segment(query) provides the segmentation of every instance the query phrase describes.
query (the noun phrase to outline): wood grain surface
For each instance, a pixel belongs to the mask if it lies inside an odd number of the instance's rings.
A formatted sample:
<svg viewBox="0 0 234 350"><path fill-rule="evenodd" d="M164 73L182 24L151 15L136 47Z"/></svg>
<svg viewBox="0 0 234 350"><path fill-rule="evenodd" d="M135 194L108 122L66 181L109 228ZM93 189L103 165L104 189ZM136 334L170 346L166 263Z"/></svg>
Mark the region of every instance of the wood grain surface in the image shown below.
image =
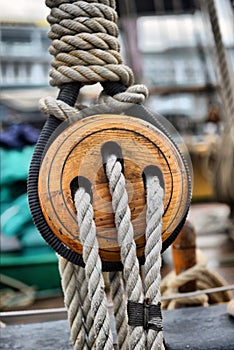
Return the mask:
<svg viewBox="0 0 234 350"><path fill-rule="evenodd" d="M138 256L143 255L145 240L145 221L146 199L143 176L145 169L150 166L158 169L162 172L165 191L162 240L167 239L179 224L188 206L188 175L183 160L173 143L159 130L150 124L140 119L123 115L99 115L86 118L71 125L60 134L50 146L43 160L40 170L38 188L40 203L44 216L53 233L66 245L71 249L80 254L83 252L79 237L79 231L73 199L72 187L77 183L77 187L81 185L84 178L90 184L96 225L101 257L103 261L119 261L120 257L116 231L107 178L105 172L105 150L108 150L108 142L113 142L120 150L128 194L135 240L138 248Z"/></svg>

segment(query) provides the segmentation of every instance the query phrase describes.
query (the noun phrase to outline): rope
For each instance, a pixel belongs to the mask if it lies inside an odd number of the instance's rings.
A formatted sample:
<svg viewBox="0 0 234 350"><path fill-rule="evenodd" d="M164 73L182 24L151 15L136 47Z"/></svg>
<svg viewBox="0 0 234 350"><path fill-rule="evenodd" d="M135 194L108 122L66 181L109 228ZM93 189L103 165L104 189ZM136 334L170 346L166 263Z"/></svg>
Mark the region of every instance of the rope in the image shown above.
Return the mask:
<svg viewBox="0 0 234 350"><path fill-rule="evenodd" d="M103 0L97 1L87 0L89 1L47 0L46 5L52 9L47 19L50 25L50 31L48 35L52 42L49 51L54 57L51 64L52 68L50 72L50 81L51 85L61 87L62 84L78 81L84 84L91 84L99 82L103 83L110 82L119 82L126 87L124 93L120 87L112 97L106 96L104 92L101 95L100 102L112 103L112 108L116 108L123 107L123 101L126 104L143 103L148 95L148 89L143 85L133 85L134 79L132 70L127 66L123 64L118 39L117 14L115 10L115 1L107 1ZM45 105L52 103L51 99L42 103L42 109L47 115L49 111ZM58 113L55 105L57 100L53 100L53 109Z"/></svg>
<svg viewBox="0 0 234 350"><path fill-rule="evenodd" d="M71 339L74 349L90 349L91 347L89 342L87 328L90 330L92 329L92 322L86 326L88 320L90 321L89 313L83 308L87 309L87 302L90 309L90 302L87 296L87 291L88 289L86 281L84 277L84 269L77 266L71 263L65 259L60 257L59 260L59 271L62 278L62 287L65 298L64 303L67 309L68 315L69 324L71 331Z"/></svg>
<svg viewBox="0 0 234 350"><path fill-rule="evenodd" d="M142 303L146 300L148 304L157 304L160 300L160 292L159 288L160 282L161 253L161 236L163 205L163 191L160 186L158 178L154 177L147 180L147 214L146 219L147 223L146 230L146 242L145 253L146 257L145 270L145 278L144 283L146 287L146 292L145 297L140 276L139 265L136 254L136 247L133 236L133 228L131 222L131 218L130 209L128 205L128 197L125 185L125 179L122 170L122 166L115 155L111 155L108 159L106 165L106 172L109 182L110 192L112 196L112 204L115 215L115 222L118 234L118 240L121 250L121 259L124 267L123 272L126 288L127 299L135 303ZM162 345L162 332L158 333L151 329L146 335L143 327L135 327L129 326L128 335L130 349L161 349ZM161 322L161 320L151 320L151 322Z"/></svg>
<svg viewBox="0 0 234 350"><path fill-rule="evenodd" d="M47 97L43 99L42 98L39 102L40 111L46 115L52 115L61 121L71 120L77 120L81 119L79 110L75 108L70 106L66 103L60 100L58 100L52 97Z"/></svg>
<svg viewBox="0 0 234 350"><path fill-rule="evenodd" d="M99 101L113 110L119 110L130 107L134 104L143 104L148 94L148 89L143 85L133 85L134 81L133 74L130 68L124 65L120 53L120 46L118 41L117 14L115 10L115 1L111 0L88 1L47 0L45 4L52 9L48 18L51 28L48 36L52 41L49 51L54 57L51 65L50 78L51 85L60 87L66 84L77 82L84 84L102 83L104 90L99 97ZM160 285L161 247L161 225L163 205L163 193L158 190L149 197L148 208L149 225L146 234L149 240L146 250L146 275L147 287L144 293L137 257L127 193L121 166L114 155L107 160L106 171L110 181L110 189L118 234L118 241L121 248L121 259L124 267L123 273L117 272L110 274L111 287L110 291L113 302L116 330L118 334L118 341L120 349L163 349L161 325L159 283ZM80 230L80 239L83 246L83 258L85 265L85 269L76 267L61 258L59 263L62 283L71 331L72 342L75 349L91 348L102 349L113 349L113 340L111 332L104 281L101 269L101 262L98 252L98 245L92 207L89 194L80 187L75 195L75 204L77 212L77 219ZM42 111L46 114L51 114L62 121L66 120L81 119L80 111L62 102L51 98L40 101ZM129 303L135 303L142 308L149 317L149 331L148 324L143 317L145 323L137 327L128 322L126 307L126 297ZM161 196L155 201L156 205L160 204L159 209L156 213L156 226L151 224L154 199L160 192ZM111 89L109 82L116 82L115 88ZM154 236L158 246L153 245ZM151 262L155 258L155 267ZM91 317L88 311L90 305L91 311ZM77 277L82 284L77 284ZM151 279L156 277L155 282ZM88 294L89 300L85 298Z"/></svg>
<svg viewBox="0 0 234 350"><path fill-rule="evenodd" d="M136 252L136 247L133 237L133 233L124 176L122 172L121 164L113 154L107 159L106 170L109 183L118 234L118 239L121 249L121 257L124 268L123 272L124 282L120 272L110 273L111 289L111 296L113 303L116 329L118 336L119 349L164 349L162 331L158 331L156 327L161 327L161 318L151 318L150 321L156 328L146 331L143 325L139 327L129 325L127 328L126 297L130 302L141 303L147 301L148 305L158 304L160 300L160 294L159 287L160 283L161 251L161 234L163 207L163 191L156 177L148 178L146 187L147 197L147 206L146 247L145 251L146 259L144 283L146 287L144 294ZM79 188L75 195L75 204L77 212L77 218L80 229L80 237L83 247L83 257L85 264L85 270L72 264L61 258L59 263L62 283L71 331L71 337L74 349L113 349L113 341L110 329L110 324L104 282L101 271L101 262L98 252L98 243L96 237L96 230L93 218L93 210L90 200L90 196L83 188ZM87 290L91 305L93 323L87 324L88 307L84 307ZM95 340L90 342L87 338L92 330L93 325L95 330ZM126 286L126 296L125 298L124 283Z"/></svg>
<svg viewBox="0 0 234 350"><path fill-rule="evenodd" d="M110 331L107 301L104 289L104 282L101 271L101 262L98 252L98 243L96 237L96 230L93 218L93 210L90 200L90 196L83 188L79 188L75 195L75 204L77 211L77 217L80 230L80 237L83 247L83 257L85 264L85 272L89 296L96 335L95 346L99 349L113 349L113 340ZM113 154L107 159L106 171L109 182L113 208L115 212L115 220L118 233L118 239L121 249L121 257L124 268L123 273L126 286L126 295L129 300L136 303L144 303L143 287L139 271L139 265L136 254L136 248L134 240L124 176L123 176L121 164ZM145 299L149 305L160 302L160 293L159 289L161 260L161 231L163 208L163 191L157 178L153 176L147 183L147 192L149 196L147 203L147 220L146 239L151 237L146 245L146 271L145 280L146 290ZM164 349L162 333L151 329L146 333L144 327L128 326L128 338L126 332L126 304L124 296L124 289L120 272L110 273L111 287L111 295L113 299L115 320L120 349ZM74 274L70 276L66 271L66 281L70 282L65 284L65 277L62 278L64 291L66 296L65 303L68 309L68 313L74 324L70 323L73 343L75 349L85 348L85 332L92 329L80 323L82 319L84 323L85 318L80 307L81 301L79 294L74 289L75 281L72 281ZM151 322L161 327L161 319L154 318ZM72 263L65 263L69 268L70 274L74 268ZM60 266L64 266L65 259L60 258ZM65 276L64 269L60 268L61 274ZM156 190L151 193L152 184ZM72 284L70 291L68 285ZM159 204L159 210L155 210ZM76 292L75 297L70 298ZM156 241L152 241L157 237Z"/></svg>
<svg viewBox="0 0 234 350"><path fill-rule="evenodd" d="M139 265L136 254L136 246L133 237L133 228L131 222L131 218L130 209L128 205L128 197L125 185L125 180L122 171L122 167L116 156L112 154L107 161L106 166L106 172L109 182L110 192L112 196L112 205L115 215L115 223L118 234L118 241L121 251L121 260L123 264L123 271L126 284L127 299L137 303L143 303L144 300L142 283L139 272ZM130 349L143 349L146 341L143 327L132 327L130 326L128 330L129 345Z"/></svg>
<svg viewBox="0 0 234 350"><path fill-rule="evenodd" d="M118 337L118 344L120 349L127 350L128 348L128 331L127 320L126 303L126 299L123 280L122 273L123 272L116 271L114 272L110 272L110 286L111 298L113 302L113 309L115 320L115 324L116 330Z"/></svg>
<svg viewBox="0 0 234 350"><path fill-rule="evenodd" d="M207 262L205 257L199 249L197 252L197 257L198 263L194 266L178 275L173 272L169 273L162 281L161 286L162 300L162 309L171 309L175 308L175 305L179 303L187 305L201 305L206 306L210 304L225 302L229 301L231 297L229 292L225 290L210 294L205 291L208 288L212 290L211 288L224 286L227 283L216 273L207 268L206 264ZM185 293L184 298L182 293L178 293L179 288L191 280L195 280L198 290L200 291L204 290L204 291L203 294L194 292L195 293ZM174 298L166 298L171 296ZM177 294L178 298L174 295Z"/></svg>
<svg viewBox="0 0 234 350"><path fill-rule="evenodd" d="M54 57L50 74L51 80L51 85L57 86L74 81L79 81L86 84L107 81L121 81L125 86L129 86L133 84L133 74L130 68L122 64L122 59L119 53L120 47L117 37L118 33L117 23L117 14L114 8L114 1L107 5L107 1L78 1L74 3L65 3L61 1L46 1L47 6L51 7L51 12L47 19L51 26L49 36L52 40L49 51Z"/></svg>
<svg viewBox="0 0 234 350"><path fill-rule="evenodd" d="M213 32L215 44L215 49L217 64L216 63L217 70L220 80L220 84L221 90L220 88L221 95L223 99L224 106L228 120L234 122L234 84L230 70L227 56L225 47L223 42L222 37L218 16L216 5L214 0L207 0L206 5L208 12L210 20L211 27Z"/></svg>
<svg viewBox="0 0 234 350"><path fill-rule="evenodd" d="M0 306L1 310L5 310L10 309L16 307L21 307L31 305L35 301L36 295L36 291L34 287L29 286L21 281L3 274L0 274L0 280L2 285L6 285L8 287L6 288L2 288L0 291Z"/></svg>
<svg viewBox="0 0 234 350"><path fill-rule="evenodd" d="M160 273L161 265L161 257L162 241L161 237L162 229L162 218L164 211L163 199L164 193L163 189L160 185L158 177L146 177L147 195L147 202L146 225L146 239L145 254L146 258L145 265L145 288L146 290L145 297L147 301L156 305L161 302L160 287L161 277ZM155 330L150 329L147 336L147 349L161 349L163 338L162 331L155 333ZM154 321L160 323L161 319Z"/></svg>
<svg viewBox="0 0 234 350"><path fill-rule="evenodd" d="M49 51L54 57L50 74L50 85L60 87L78 82L82 85L100 82L104 89L98 100L109 106L110 109L117 110L125 106L144 103L149 91L142 85L133 85L134 81L132 70L123 64L118 40L117 15L115 11L115 1L111 0L84 1L64 0L46 0L46 5L52 9L47 19L51 26L49 37L52 41ZM118 334L118 344L121 349L139 350L148 349L164 350L160 309L160 297L161 237L163 206L163 191L156 176L146 180L147 213L146 218L146 237L144 279L140 277L140 271L137 257L128 199L122 167L116 156L112 155L107 159L106 172L108 178L117 229L123 267L123 275L119 272L110 273L110 294L113 304L116 330ZM98 244L92 206L90 196L83 188L79 188L75 195L75 205L77 212L77 219L80 230L80 239L83 246L83 260L86 268L76 266L59 257L60 271L71 332L71 338L75 350L82 349L114 349L105 285L101 269L101 262L98 251ZM82 118L79 109L71 107L66 103L48 98L40 102L42 111L47 114L52 114L61 121ZM140 311L140 322L136 321L135 308ZM111 82L116 84L114 90L107 86ZM74 105L75 101L69 104Z"/></svg>
<svg viewBox="0 0 234 350"><path fill-rule="evenodd" d="M205 293L206 294L210 294L224 292L234 290L234 285L224 285L220 287L208 288L210 289L199 290L192 292L179 293L167 296L160 297L162 301L166 301L175 299L179 299L188 298L201 295Z"/></svg>
<svg viewBox="0 0 234 350"><path fill-rule="evenodd" d="M211 150L211 157L215 157L215 162L212 167L213 173L213 186L217 194L219 200L223 201L230 204L233 208L234 195L233 180L234 172L233 174L234 164L234 90L234 81L230 69L226 50L223 42L222 37L216 5L214 0L209 0L203 3L208 13L210 19L210 23L213 34L215 45L215 52L217 72L220 83L220 92L223 103L226 119L226 123L224 127L223 135L217 147L216 154L214 154L214 150Z"/></svg>
<svg viewBox="0 0 234 350"><path fill-rule="evenodd" d="M95 336L96 334L95 345L97 349L113 349L113 341L110 326L108 309L107 305L108 305L105 293L105 286L101 268L101 261L98 250L99 250L98 243L96 236L96 227L93 218L93 210L90 196L83 188L79 188L75 195L75 204L77 212L77 219L80 230L80 239L83 246L83 257L85 264L85 273L88 285L88 292L91 305L91 309L94 320Z"/></svg>

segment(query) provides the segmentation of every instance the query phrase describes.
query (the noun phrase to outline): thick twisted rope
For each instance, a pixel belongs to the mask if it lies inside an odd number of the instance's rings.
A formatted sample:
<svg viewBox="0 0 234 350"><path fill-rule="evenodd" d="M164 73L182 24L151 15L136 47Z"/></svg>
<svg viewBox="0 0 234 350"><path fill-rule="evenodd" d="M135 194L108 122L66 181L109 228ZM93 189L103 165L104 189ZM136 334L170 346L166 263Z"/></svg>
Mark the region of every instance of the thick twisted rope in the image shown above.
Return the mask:
<svg viewBox="0 0 234 350"><path fill-rule="evenodd" d="M162 240L161 236L162 232L162 218L164 211L164 206L163 201L164 193L163 189L160 185L158 177L154 176L146 178L147 201L146 224L146 239L145 254L146 258L145 263L145 290L146 288L145 296L146 300L151 303L156 305L161 302L160 288L161 276L160 272L161 266L161 258ZM158 332L154 330L150 329L147 336L147 349L162 349L163 337L162 331ZM155 319L154 321L156 325L162 326L162 319Z"/></svg>
<svg viewBox="0 0 234 350"><path fill-rule="evenodd" d="M220 85L220 93L223 103L226 118L224 131L219 143L215 154L213 149L211 152L211 156L215 156L216 160L212 170L213 174L213 186L219 199L231 205L233 209L234 193L233 179L234 173L233 171L234 167L234 82L233 75L231 72L226 50L222 37L216 4L214 0L208 0L203 3L209 15L211 28L213 33L215 48L216 67Z"/></svg>
<svg viewBox="0 0 234 350"><path fill-rule="evenodd" d="M210 19L210 23L212 28L215 44L215 50L217 63L216 65L220 81L221 93L227 118L234 123L234 83L232 75L230 69L226 51L223 41L219 22L217 8L216 10L216 5L214 0L207 0L206 5Z"/></svg>
<svg viewBox="0 0 234 350"><path fill-rule="evenodd" d="M115 324L116 330L118 337L118 343L119 349L126 350L128 349L128 332L127 319L126 302L126 298L125 291L123 283L122 272L116 271L114 272L110 272L110 286L111 298L113 302L113 309L115 320Z"/></svg>
<svg viewBox="0 0 234 350"><path fill-rule="evenodd" d="M122 172L122 167L116 156L112 154L109 158L106 165L106 173L109 180L109 186L112 197L112 204L115 215L115 223L118 234L118 242L120 246L121 254L121 260L123 264L123 271L126 284L126 292L128 300L138 303L143 303L144 299L142 283L139 272L139 263L136 254L136 247L133 235L133 228L131 222L131 216L130 209L128 205L128 197L125 185L125 179ZM146 343L145 334L143 327L137 327L129 326L128 332L129 344L129 349L144 349L145 343Z"/></svg>
<svg viewBox="0 0 234 350"><path fill-rule="evenodd" d="M132 85L134 81L132 70L127 66L123 64L118 39L117 14L115 10L115 1L90 1L46 0L47 6L51 8L51 12L47 19L50 24L51 29L48 35L52 41L49 51L54 56L50 73L51 81L51 85L60 87L62 84L77 81L86 84L109 81L115 82L121 82L126 88L125 92L117 93L112 97L102 94L100 102L104 102L111 103L111 107L115 109L123 108L123 101L128 108L128 104L137 103L144 103L145 99L148 95L148 89L143 85ZM45 106L52 101L45 101L43 110L46 110Z"/></svg>
<svg viewBox="0 0 234 350"><path fill-rule="evenodd" d="M85 272L84 268L79 266L75 266L76 280L77 285L79 282L79 292L81 307L83 312L82 314L83 318L76 323L83 322L84 322L84 328L86 332L86 342L88 346L88 350L93 348L95 344L95 338L94 319L92 314L91 303L89 298L88 289L88 284L85 276ZM78 325L74 325L75 327ZM79 343L79 347L80 349L80 345Z"/></svg>
<svg viewBox="0 0 234 350"><path fill-rule="evenodd" d="M126 305L125 298L136 303L143 303L146 299L148 304L156 304L160 303L160 297L161 237L163 206L163 192L157 177L147 178L147 187L146 244L145 253L146 257L145 270L145 298L136 253L136 246L134 240L130 209L128 205L128 198L121 164L114 154L107 159L106 170L112 197L112 203L115 214L115 221L118 233L118 239L121 249L121 258L124 268L124 278L126 286L126 298L121 273L117 272L110 274L111 286L111 296L113 300L116 328L120 349L164 349L162 332L151 329L146 333L143 327L127 326ZM62 284L65 296L65 304L68 310L68 316L71 329L71 337L75 349L91 349L95 346L99 349L113 349L106 298L101 270L101 262L98 252L98 245L95 224L93 218L93 210L90 200L90 196L83 188L79 188L75 195L75 204L77 212L77 218L80 229L80 237L83 247L83 257L85 264L85 277L83 268L75 266L60 257L60 271L62 278ZM156 318L150 321L161 327L161 319ZM82 288L75 283L82 280ZM90 305L92 314L88 314ZM87 291L89 296L87 300Z"/></svg>
<svg viewBox="0 0 234 350"><path fill-rule="evenodd" d="M144 103L149 91L142 85L132 85L134 81L131 69L123 64L119 51L120 47L118 40L117 15L115 9L115 0L89 1L46 0L46 4L52 9L48 18L51 28L49 35L52 41L50 51L54 57L50 74L51 80L51 85L59 87L65 83L78 82L85 84L90 84L100 82L120 82L127 90L116 93L110 97L103 92L100 97L100 101L109 106L114 110L121 110L124 104L126 109L131 105ZM98 252L98 246L92 208L89 195L79 188L75 196L78 223L80 227L80 238L83 245L83 259L85 263L85 279L91 305L92 317L86 317L86 326L72 322L74 318L73 311L66 300L71 327L79 327L71 330L74 347L80 342L74 338L81 337L84 344L92 348L102 349L111 349L113 345L112 337L110 332L109 319L104 290L104 283L101 272L101 262ZM116 208L116 224L119 234L119 243L121 247L121 256L124 267L124 276L128 300L144 303L144 296L142 284L139 272L139 265L136 254L136 247L133 237L133 231L124 179L118 164L116 164L117 174L121 178L115 178L115 174L110 173L112 180L118 180L109 186L113 191L113 204ZM129 337L127 337L127 322L123 283L121 273L113 273L110 277L112 282L111 293L113 301L120 349L143 349L147 348L146 339L146 333L142 326L138 327L129 326ZM48 98L41 102L43 113L51 114L62 120L80 119L81 115L79 111L53 99ZM87 306L89 305L84 296L79 295L80 302L85 303L86 307L77 309L77 313L88 312ZM69 274L73 270L70 265L71 270L61 268L62 282L66 277L62 274ZM87 332L91 332L93 323L96 339L87 336ZM69 290L70 295L77 292L68 289L67 284L63 281L65 294ZM119 204L116 195L119 189L123 196ZM159 340L157 335L157 340L152 349L158 349ZM82 270L77 269L74 273L82 275ZM156 302L159 297L158 291L156 297L151 300ZM120 217L124 212L124 218ZM158 281L154 285L158 287ZM83 336L86 330L86 338Z"/></svg>
<svg viewBox="0 0 234 350"><path fill-rule="evenodd" d="M157 177L147 178L147 205L146 228L146 242L145 253L146 257L145 268L145 288L146 292L144 297L142 282L140 276L139 265L136 254L136 247L133 236L133 228L131 222L131 217L124 177L121 164L115 155L111 155L107 161L106 166L106 171L109 182L110 192L112 196L112 204L115 215L115 222L118 234L118 240L121 250L121 258L124 268L123 272L126 285L126 293L128 298L131 302L140 303L147 301L147 303L157 305L160 301L160 279L161 257L161 247L162 217L164 209L163 204L163 190ZM147 335L142 327L129 326L129 349L163 349L163 338L162 333L151 329L150 328ZM150 321L161 328L162 324L161 319L154 319Z"/></svg>
<svg viewBox="0 0 234 350"><path fill-rule="evenodd" d="M109 316L105 291L105 286L102 274L101 260L99 256L99 252L98 242L96 236L96 227L93 218L93 209L91 203L90 195L82 188L79 188L75 195L75 204L77 212L77 219L80 229L80 239L83 246L83 257L85 264L85 273L88 285L88 292L91 305L92 316L94 319L94 325L96 338L95 341L95 345L97 349L113 349L113 340L110 327Z"/></svg>
<svg viewBox="0 0 234 350"><path fill-rule="evenodd" d="M85 288L87 291L87 285L84 274L84 269L77 266L71 263L65 259L61 257L59 260L59 270L62 277L62 287L64 295L64 302L67 309L69 325L71 330L71 339L73 346L75 350L80 349L90 349L86 327L86 321L87 315L84 311L83 306L85 302L84 301L83 289Z"/></svg>
<svg viewBox="0 0 234 350"><path fill-rule="evenodd" d="M75 108L70 106L66 103L60 100L58 100L52 97L47 97L45 98L40 100L39 103L40 108L42 112L46 115L52 115L56 117L58 119L62 121L69 120L77 120L81 119L79 110Z"/></svg>
<svg viewBox="0 0 234 350"><path fill-rule="evenodd" d="M114 2L100 1L78 1L73 3L69 3L55 0L56 1L46 1L47 6L51 7L51 12L47 19L51 26L49 36L52 40L51 46L49 50L54 57L50 74L51 80L51 85L57 86L74 81L79 81L86 84L107 81L120 81L126 86L132 85L134 80L132 72L130 68L122 64L122 59L119 53L120 49L119 43L117 39L118 34L117 21L117 15Z"/></svg>

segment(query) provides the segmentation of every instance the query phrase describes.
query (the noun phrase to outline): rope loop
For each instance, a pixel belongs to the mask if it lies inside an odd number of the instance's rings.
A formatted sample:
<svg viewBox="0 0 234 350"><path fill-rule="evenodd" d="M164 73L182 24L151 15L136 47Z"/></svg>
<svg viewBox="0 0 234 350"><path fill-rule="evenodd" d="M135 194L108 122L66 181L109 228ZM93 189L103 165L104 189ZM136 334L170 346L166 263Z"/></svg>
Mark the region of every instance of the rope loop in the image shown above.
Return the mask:
<svg viewBox="0 0 234 350"><path fill-rule="evenodd" d="M228 291L224 291L221 293L213 293L209 295L205 293L205 290L205 289L210 288L220 287L225 285L226 283L218 274L211 270L207 266L207 260L203 253L199 250L197 250L197 257L198 263L194 266L183 272L178 275L175 274L174 271L170 272L162 281L161 286L161 291L163 298L171 295L178 294L179 288L188 282L192 280L196 280L197 288L199 290L204 290L202 294L189 297L185 295L182 299L183 293L181 293L181 299L165 300L162 301L162 309L171 309L175 308L176 303L191 305L199 305L206 306L217 303L226 302L230 300L230 294Z"/></svg>
<svg viewBox="0 0 234 350"><path fill-rule="evenodd" d="M124 91L119 93L117 93L112 96L105 94L105 90L101 93L99 97L99 101L102 103L106 103L107 105L111 105L114 109L119 110L120 110L124 103L125 108L130 107L134 104L143 104L148 96L148 90L146 86L142 84L137 84L129 87Z"/></svg>
<svg viewBox="0 0 234 350"><path fill-rule="evenodd" d="M39 104L40 110L46 115L52 115L61 121L69 120L71 117L77 120L80 119L80 111L75 108L70 106L66 103L60 100L58 100L52 97L47 97L43 99L40 99Z"/></svg>

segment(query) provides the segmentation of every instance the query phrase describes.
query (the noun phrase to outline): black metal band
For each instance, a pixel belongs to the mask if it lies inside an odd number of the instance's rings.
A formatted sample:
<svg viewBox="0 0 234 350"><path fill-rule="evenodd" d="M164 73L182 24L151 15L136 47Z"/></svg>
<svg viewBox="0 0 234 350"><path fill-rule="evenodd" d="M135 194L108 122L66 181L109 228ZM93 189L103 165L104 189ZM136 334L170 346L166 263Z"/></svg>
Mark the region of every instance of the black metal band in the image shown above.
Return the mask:
<svg viewBox="0 0 234 350"><path fill-rule="evenodd" d="M126 91L127 87L125 86L120 82L119 82L106 81L101 83L107 95L111 96L111 97L115 95L116 94L121 93Z"/></svg>
<svg viewBox="0 0 234 350"><path fill-rule="evenodd" d="M162 322L161 303L156 304L150 304L146 301L143 303L139 303L131 301L128 301L127 309L128 317L128 324L131 326L135 327L140 326L144 328L146 330L152 329L158 332L163 330Z"/></svg>

